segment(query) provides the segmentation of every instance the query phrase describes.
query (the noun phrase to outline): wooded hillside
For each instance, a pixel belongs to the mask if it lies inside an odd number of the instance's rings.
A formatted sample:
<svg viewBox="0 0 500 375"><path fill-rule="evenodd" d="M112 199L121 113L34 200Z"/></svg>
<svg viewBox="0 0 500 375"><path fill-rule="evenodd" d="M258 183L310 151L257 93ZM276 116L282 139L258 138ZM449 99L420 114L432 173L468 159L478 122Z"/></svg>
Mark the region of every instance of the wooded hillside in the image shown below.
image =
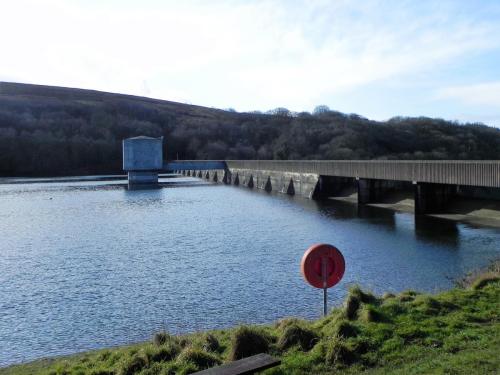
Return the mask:
<svg viewBox="0 0 500 375"><path fill-rule="evenodd" d="M87 90L0 82L0 176L20 176L112 173L121 171L121 142L123 138L140 135L165 136L165 156L170 159L446 159L498 159L500 148L500 130L480 124L461 125L440 119L396 117L386 122L372 121L354 114L345 114L320 107L313 113L292 113L283 108L267 113L241 113L140 97Z"/></svg>

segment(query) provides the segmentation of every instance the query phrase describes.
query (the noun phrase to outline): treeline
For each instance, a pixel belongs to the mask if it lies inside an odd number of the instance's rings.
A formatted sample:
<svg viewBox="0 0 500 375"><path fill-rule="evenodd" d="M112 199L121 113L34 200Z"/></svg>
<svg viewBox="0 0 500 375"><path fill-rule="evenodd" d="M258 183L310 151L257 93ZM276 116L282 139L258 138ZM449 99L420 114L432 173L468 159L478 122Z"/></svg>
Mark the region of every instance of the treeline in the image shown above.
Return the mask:
<svg viewBox="0 0 500 375"><path fill-rule="evenodd" d="M238 113L233 110L221 110L145 98L83 90L7 83L0 83L0 176L67 175L72 174L113 173L121 171L121 142L124 138L140 135L165 136L165 156L172 159L498 159L500 148L500 130L480 124L458 124L440 119L422 118L394 118L386 122L372 121L357 115L344 114L319 105L313 113L292 113L284 108L278 108L270 113Z"/></svg>

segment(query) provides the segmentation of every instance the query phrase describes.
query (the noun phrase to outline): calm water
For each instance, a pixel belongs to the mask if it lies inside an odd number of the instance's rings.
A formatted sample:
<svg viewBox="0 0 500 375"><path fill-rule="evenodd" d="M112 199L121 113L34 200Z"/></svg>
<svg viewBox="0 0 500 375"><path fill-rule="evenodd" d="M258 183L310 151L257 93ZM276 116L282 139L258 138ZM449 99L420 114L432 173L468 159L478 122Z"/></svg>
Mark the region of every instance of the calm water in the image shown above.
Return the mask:
<svg viewBox="0 0 500 375"><path fill-rule="evenodd" d="M410 288L431 292L452 286L450 280L499 256L500 230L474 228L444 221L426 220L415 222L413 216L374 208L359 209L354 205L336 202L318 202L220 185L185 186L146 191L128 191L121 186L87 182L48 184L0 185L0 366L52 355L57 355L149 339L154 332L164 328L174 333L232 326L239 323L265 323L290 315L314 319L321 314L322 292L306 285L299 274L299 263L304 250L313 243L326 242L336 245L345 255L347 267L343 281L329 293L330 305L340 304L350 283L359 283L375 292L398 291Z"/></svg>

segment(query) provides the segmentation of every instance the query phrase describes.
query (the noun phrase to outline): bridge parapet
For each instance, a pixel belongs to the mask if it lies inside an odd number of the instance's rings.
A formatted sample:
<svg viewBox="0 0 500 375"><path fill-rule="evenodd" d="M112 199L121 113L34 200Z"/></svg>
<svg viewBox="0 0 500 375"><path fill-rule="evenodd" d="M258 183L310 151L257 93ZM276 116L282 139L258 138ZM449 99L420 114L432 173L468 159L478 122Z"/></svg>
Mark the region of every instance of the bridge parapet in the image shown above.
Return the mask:
<svg viewBox="0 0 500 375"><path fill-rule="evenodd" d="M219 160L178 160L174 161L168 161L163 164L163 170L172 171L197 170L197 171L206 170L223 170L227 169L226 162Z"/></svg>

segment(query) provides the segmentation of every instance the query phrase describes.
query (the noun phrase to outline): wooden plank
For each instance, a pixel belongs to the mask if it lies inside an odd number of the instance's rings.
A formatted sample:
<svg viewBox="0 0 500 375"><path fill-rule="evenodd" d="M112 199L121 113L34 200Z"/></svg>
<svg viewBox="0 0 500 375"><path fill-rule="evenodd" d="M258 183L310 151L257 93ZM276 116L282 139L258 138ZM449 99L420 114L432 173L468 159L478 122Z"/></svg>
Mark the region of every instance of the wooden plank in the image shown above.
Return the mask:
<svg viewBox="0 0 500 375"><path fill-rule="evenodd" d="M195 373L195 375L238 375L253 374L257 371L261 371L270 368L280 365L281 361L267 354L262 353L256 355L232 362L216 367L211 368L201 371Z"/></svg>

